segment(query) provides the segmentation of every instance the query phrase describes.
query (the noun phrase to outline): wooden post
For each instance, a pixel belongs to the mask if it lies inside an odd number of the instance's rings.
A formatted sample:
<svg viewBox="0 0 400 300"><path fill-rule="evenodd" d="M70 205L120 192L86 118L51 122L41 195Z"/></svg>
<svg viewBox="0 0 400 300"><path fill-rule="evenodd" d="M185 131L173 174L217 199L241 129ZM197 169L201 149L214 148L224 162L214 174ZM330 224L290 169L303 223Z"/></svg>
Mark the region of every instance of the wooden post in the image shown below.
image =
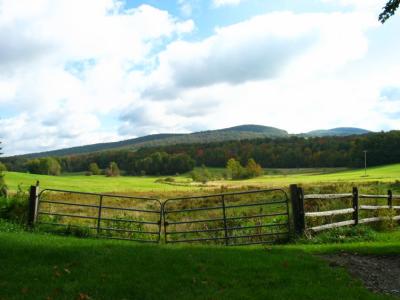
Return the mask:
<svg viewBox="0 0 400 300"><path fill-rule="evenodd" d="M354 210L353 215L354 225L358 225L359 219L359 200L358 189L357 187L353 187L352 194L352 205Z"/></svg>
<svg viewBox="0 0 400 300"><path fill-rule="evenodd" d="M39 186L37 185L30 187L29 205L28 218L28 225L29 227L33 227L36 221L37 217L38 204Z"/></svg>
<svg viewBox="0 0 400 300"><path fill-rule="evenodd" d="M304 195L303 188L299 187L301 188L298 188L299 201L300 217L300 226L302 234L304 233L305 229L305 218L304 201Z"/></svg>
<svg viewBox="0 0 400 300"><path fill-rule="evenodd" d="M393 200L392 202L393 198L392 191L390 190L388 190L388 203L389 209L392 209L393 207Z"/></svg>
<svg viewBox="0 0 400 300"><path fill-rule="evenodd" d="M221 197L223 213L224 228L225 244L227 247L229 243L228 238L227 221L226 214L225 199L223 194Z"/></svg>
<svg viewBox="0 0 400 300"><path fill-rule="evenodd" d="M296 235L302 235L304 232L305 228L304 203L304 199L302 189L297 186L296 184L292 184L291 186L290 184L290 192L292 208L293 221L294 225L294 230Z"/></svg>
<svg viewBox="0 0 400 300"><path fill-rule="evenodd" d="M99 199L98 214L97 223L97 227L96 232L97 230L97 235L99 235L101 226L102 207L103 205L103 195L101 195Z"/></svg>

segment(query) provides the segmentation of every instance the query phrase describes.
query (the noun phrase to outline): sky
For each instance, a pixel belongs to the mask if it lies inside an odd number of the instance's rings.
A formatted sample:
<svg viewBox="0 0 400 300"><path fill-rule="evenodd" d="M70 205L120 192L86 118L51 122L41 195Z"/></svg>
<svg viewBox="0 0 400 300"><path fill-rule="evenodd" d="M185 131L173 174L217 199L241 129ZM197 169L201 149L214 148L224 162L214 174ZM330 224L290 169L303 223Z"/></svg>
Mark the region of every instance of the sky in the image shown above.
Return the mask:
<svg viewBox="0 0 400 300"><path fill-rule="evenodd" d="M0 138L3 155L14 155L96 143L122 140L155 133L180 133L224 128L244 124L257 124L281 128L293 133L338 127L359 127L375 131L400 130L400 15L395 15L383 25L377 21L385 0L93 0L0 0Z"/></svg>

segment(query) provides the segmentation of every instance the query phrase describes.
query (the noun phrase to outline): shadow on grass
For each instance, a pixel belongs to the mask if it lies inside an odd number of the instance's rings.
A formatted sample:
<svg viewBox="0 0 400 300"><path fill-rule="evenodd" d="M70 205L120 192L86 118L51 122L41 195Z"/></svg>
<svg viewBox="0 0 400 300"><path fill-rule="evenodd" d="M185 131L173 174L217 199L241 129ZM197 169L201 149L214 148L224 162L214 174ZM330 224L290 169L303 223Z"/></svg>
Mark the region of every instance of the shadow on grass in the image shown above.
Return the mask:
<svg viewBox="0 0 400 300"><path fill-rule="evenodd" d="M207 246L152 246L123 242L56 237L55 236L24 233L0 233L0 299L90 299L141 299L391 299L373 294L364 289L359 282L351 279L343 269L331 269L326 263L306 252L300 247L284 247L264 248L260 247L240 248L211 247Z"/></svg>

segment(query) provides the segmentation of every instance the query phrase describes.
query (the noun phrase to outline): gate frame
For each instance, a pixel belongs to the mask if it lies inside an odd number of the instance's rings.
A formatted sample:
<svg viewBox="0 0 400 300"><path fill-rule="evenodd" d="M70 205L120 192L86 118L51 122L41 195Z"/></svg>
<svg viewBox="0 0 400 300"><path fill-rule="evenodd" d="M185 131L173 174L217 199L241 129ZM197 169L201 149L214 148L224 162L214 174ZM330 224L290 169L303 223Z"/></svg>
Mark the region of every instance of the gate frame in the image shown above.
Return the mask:
<svg viewBox="0 0 400 300"><path fill-rule="evenodd" d="M245 191L220 193L187 197L170 198L163 202L162 212L163 216L164 238L165 244L180 243L187 243L201 241L211 241L224 240L226 246L235 246L257 244L269 244L272 242L252 242L229 244L229 240L240 238L249 238L259 236L269 236L287 235L289 240L291 236L291 224L288 193L282 189L277 188L273 189L265 189ZM173 241L168 241L167 236L169 235L167 231L167 226L171 224L180 224L178 223L171 223L167 221L168 210L166 210L166 205L171 201L179 201L192 199L192 200L209 198L214 197L221 197L221 206L205 207L200 207L188 209L174 210L169 212L183 212L214 210L222 209L222 218L202 220L185 221L184 224L198 223L201 221L224 221L224 228L189 231L186 233L192 233L224 231L224 237L212 238L200 238L187 240ZM272 204L286 204L286 213L275 213L250 216L234 217L234 219L241 219L261 217L280 216L287 216L287 223L271 224L267 224L256 226L249 226L241 227L239 229L278 226L287 226L287 232L277 233L272 233L257 235L247 235L234 237L228 235L228 230L237 230L239 227L227 227L227 220L233 219L226 216L226 208L260 206L270 205ZM225 196L230 196L252 194L271 193L274 192L282 192L284 200L268 202L243 204L237 205L226 206L225 200Z"/></svg>
<svg viewBox="0 0 400 300"><path fill-rule="evenodd" d="M39 192L39 186L31 186L29 218L28 223L32 227L36 224L45 224L57 226L70 226L80 228L88 228L91 230L96 230L96 236L111 239L125 240L149 243L159 243L161 240L162 214L162 204L160 200L155 198L145 197L107 194L86 192L81 192L56 189L45 189ZM98 209L97 217L55 213L46 213L40 212L40 203L58 204L70 206L86 207ZM85 195L90 195L99 197L98 205L90 204L82 204L63 202L59 201L41 200L41 197L44 192L54 192L74 194ZM158 222L156 222L131 220L125 219L102 218L102 209L118 210L121 211L130 211L159 214ZM114 198L119 198L136 200L153 201L159 206L159 210L149 210L134 208L123 208L103 205L103 200L105 197ZM86 219L97 220L95 227L90 227L75 225L70 225L58 223L51 223L53 224L37 222L38 216L41 215L52 215L64 217L71 217L81 219ZM157 225L158 229L154 231L126 230L114 228L101 228L101 220L124 222L143 224ZM100 230L107 230L117 232L124 232L139 233L151 235L158 235L156 240L135 239L112 237L108 237L100 234Z"/></svg>

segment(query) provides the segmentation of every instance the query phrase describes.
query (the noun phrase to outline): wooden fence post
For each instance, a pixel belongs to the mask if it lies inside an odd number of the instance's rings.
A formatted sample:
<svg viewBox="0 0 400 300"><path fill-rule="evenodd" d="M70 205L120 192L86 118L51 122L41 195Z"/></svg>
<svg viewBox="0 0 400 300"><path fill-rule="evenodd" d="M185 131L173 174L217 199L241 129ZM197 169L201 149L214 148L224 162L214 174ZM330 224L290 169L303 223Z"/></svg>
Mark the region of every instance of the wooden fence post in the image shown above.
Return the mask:
<svg viewBox="0 0 400 300"><path fill-rule="evenodd" d="M33 227L36 221L37 216L38 202L39 186L37 185L30 187L29 205L28 216L28 225L29 227Z"/></svg>
<svg viewBox="0 0 400 300"><path fill-rule="evenodd" d="M388 203L389 209L392 209L393 207L393 200L392 202L393 198L392 191L390 190L388 190Z"/></svg>
<svg viewBox="0 0 400 300"><path fill-rule="evenodd" d="M352 205L354 210L353 215L354 225L358 225L359 219L359 200L358 189L357 187L353 187L352 194Z"/></svg>
<svg viewBox="0 0 400 300"><path fill-rule="evenodd" d="M293 221L294 225L294 230L296 235L301 235L303 234L305 229L304 202L304 198L302 189L297 186L296 184L292 184L291 186L290 184L290 192L292 208Z"/></svg>

